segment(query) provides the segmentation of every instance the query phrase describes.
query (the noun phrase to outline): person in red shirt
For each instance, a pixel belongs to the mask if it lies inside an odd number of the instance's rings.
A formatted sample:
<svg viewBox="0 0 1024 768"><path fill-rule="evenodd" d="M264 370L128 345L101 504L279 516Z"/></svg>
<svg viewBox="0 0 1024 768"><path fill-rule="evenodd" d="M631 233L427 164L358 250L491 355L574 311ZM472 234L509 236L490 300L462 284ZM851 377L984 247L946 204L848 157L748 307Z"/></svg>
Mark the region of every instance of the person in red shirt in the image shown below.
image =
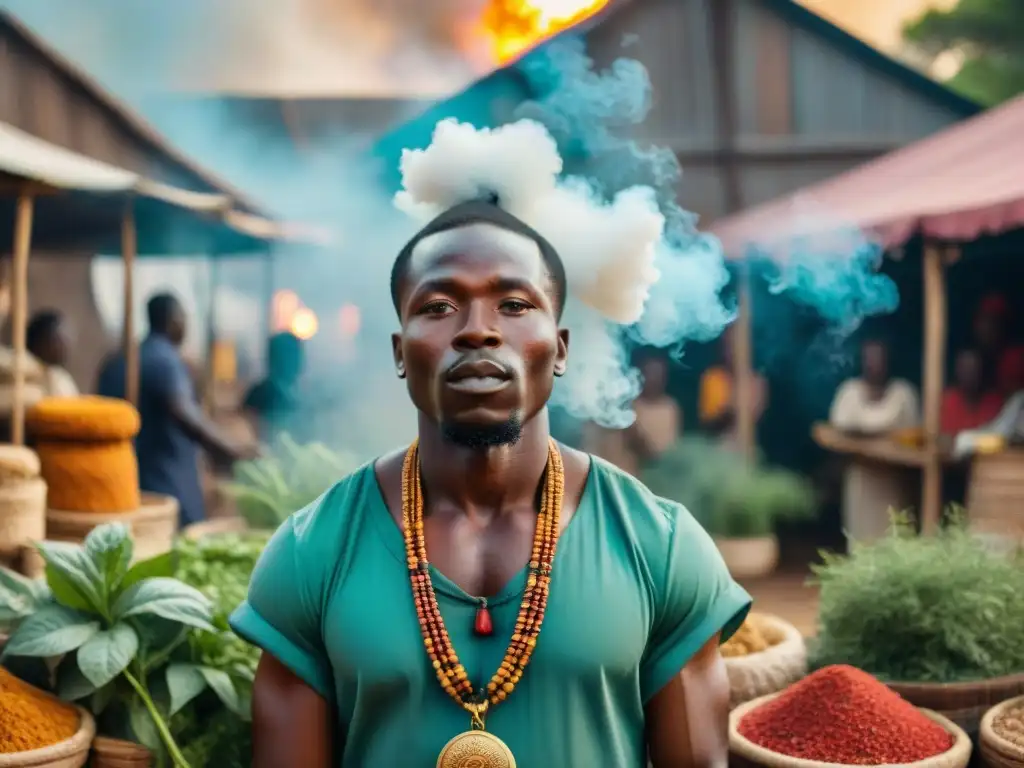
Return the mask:
<svg viewBox="0 0 1024 768"><path fill-rule="evenodd" d="M1024 345L1010 343L1008 337L1010 314L1010 304L1002 294L993 293L985 297L979 305L974 324L975 343L982 356L988 379L1005 399L1024 388Z"/></svg>
<svg viewBox="0 0 1024 768"><path fill-rule="evenodd" d="M944 392L942 404L941 427L944 434L955 435L962 431L978 428L994 420L1001 410L1005 401L1003 396L998 392L985 387L982 356L977 350L967 349L959 352L955 360L954 385Z"/></svg>

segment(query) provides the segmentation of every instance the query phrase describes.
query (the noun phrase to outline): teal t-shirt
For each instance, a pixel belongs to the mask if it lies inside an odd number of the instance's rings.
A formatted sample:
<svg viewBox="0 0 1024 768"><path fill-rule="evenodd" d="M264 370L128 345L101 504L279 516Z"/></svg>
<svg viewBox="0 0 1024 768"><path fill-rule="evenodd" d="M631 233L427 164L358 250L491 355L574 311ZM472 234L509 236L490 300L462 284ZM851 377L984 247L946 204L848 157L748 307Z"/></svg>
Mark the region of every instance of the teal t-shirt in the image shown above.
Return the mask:
<svg viewBox="0 0 1024 768"><path fill-rule="evenodd" d="M514 693L487 714L486 728L507 743L520 767L646 768L644 730L644 706L717 631L727 639L743 621L751 598L730 576L710 537L683 507L655 496L634 478L595 457L579 506L559 540L545 620L533 657ZM441 689L424 650L409 584L401 531L387 509L371 463L354 473L279 527L256 567L246 600L230 618L234 632L273 655L337 707L338 733L345 743L336 761L341 768L434 768L440 750L454 736L470 728L470 716ZM477 603L431 566L431 575L441 612L454 647L476 687L486 683L500 664L514 626L526 578L525 569L488 602L496 631L483 639L472 632Z"/></svg>

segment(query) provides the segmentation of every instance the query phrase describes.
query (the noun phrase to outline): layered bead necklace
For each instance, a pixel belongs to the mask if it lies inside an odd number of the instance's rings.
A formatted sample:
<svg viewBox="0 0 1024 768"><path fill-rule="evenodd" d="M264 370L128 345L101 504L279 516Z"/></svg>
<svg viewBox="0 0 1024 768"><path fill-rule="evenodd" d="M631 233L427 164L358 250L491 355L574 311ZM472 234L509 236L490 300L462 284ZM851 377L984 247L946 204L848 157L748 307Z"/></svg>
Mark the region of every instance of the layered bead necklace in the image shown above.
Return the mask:
<svg viewBox="0 0 1024 768"><path fill-rule="evenodd" d="M560 516L564 494L564 469L560 453L554 441L550 439L547 465L525 588L511 640L501 663L485 688L475 689L453 647L443 621L430 575L424 535L424 507L417 441L411 445L405 457L402 478L402 515L407 562L417 618L419 622L427 655L443 690L470 714L471 729L454 737L440 753L436 768L515 768L515 759L506 744L485 729L485 717L488 709L502 702L515 690L533 653L545 614L553 562L560 528ZM476 627L478 633L483 622L478 612ZM489 629L490 614L484 614Z"/></svg>

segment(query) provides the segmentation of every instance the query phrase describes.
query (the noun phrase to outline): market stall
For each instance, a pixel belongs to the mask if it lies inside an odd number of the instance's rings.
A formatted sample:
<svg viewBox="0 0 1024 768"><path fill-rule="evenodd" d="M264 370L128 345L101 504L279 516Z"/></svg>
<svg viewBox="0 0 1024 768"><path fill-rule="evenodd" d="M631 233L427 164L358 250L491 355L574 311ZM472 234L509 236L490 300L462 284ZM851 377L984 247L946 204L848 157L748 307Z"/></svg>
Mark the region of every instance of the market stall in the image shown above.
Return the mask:
<svg viewBox="0 0 1024 768"><path fill-rule="evenodd" d="M1006 233L1024 227L1024 154L1018 150L1024 130L1024 101L1022 97L838 176L718 222L712 228L731 257L741 257L754 249L784 260L796 243L813 254L815 238L830 239L844 233L867 233L889 252L904 248L914 237L921 237L922 278L924 287L923 402L923 434L920 446L899 451L895 461L891 445L880 451L877 443L857 443L855 453L883 463L911 463L922 467L921 516L924 531L934 531L940 518L944 456L940 432L940 413L946 363L947 322L946 267L959 259L962 246L984 236ZM1020 507L1022 499L1007 500L1009 507ZM854 446L845 443L841 450L854 452ZM822 215L806 215L810 209Z"/></svg>

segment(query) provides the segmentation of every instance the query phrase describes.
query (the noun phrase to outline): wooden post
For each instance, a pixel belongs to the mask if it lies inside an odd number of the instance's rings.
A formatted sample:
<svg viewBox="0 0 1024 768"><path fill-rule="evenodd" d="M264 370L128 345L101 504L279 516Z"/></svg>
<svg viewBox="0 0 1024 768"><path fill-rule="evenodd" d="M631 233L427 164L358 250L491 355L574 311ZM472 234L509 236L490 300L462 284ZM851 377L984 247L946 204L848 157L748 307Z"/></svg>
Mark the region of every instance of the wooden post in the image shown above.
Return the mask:
<svg viewBox="0 0 1024 768"><path fill-rule="evenodd" d="M940 524L942 501L942 462L939 442L941 431L941 403L944 386L945 358L947 335L947 301L943 252L937 244L928 241L924 247L923 260L924 310L923 379L923 414L925 459L922 482L921 518L922 532L928 534L936 532Z"/></svg>
<svg viewBox="0 0 1024 768"><path fill-rule="evenodd" d="M206 355L204 377L205 381L204 392L204 405L209 415L214 416L216 409L216 380L214 366L214 358L216 347L217 334L216 311L216 295L220 278L218 253L214 252L209 259L210 268L208 286L209 293L208 297L206 339Z"/></svg>
<svg viewBox="0 0 1024 768"><path fill-rule="evenodd" d="M754 404L754 377L752 353L752 317L749 273L748 264L742 263L737 275L738 287L738 313L733 332L732 362L735 379L735 413L737 433L741 455L752 462L756 453L756 424Z"/></svg>
<svg viewBox="0 0 1024 768"><path fill-rule="evenodd" d="M133 199L129 199L125 208L122 221L122 250L124 274L123 287L124 291L123 349L125 360L125 395L127 400L136 405L138 401L140 372L139 367L139 352L135 333L134 268L137 255L137 234Z"/></svg>
<svg viewBox="0 0 1024 768"><path fill-rule="evenodd" d="M25 390L26 340L28 309L28 268L33 224L34 198L28 194L22 194L17 199L13 251L12 298L12 334L14 369L12 400L11 440L14 445L23 445L25 438Z"/></svg>

